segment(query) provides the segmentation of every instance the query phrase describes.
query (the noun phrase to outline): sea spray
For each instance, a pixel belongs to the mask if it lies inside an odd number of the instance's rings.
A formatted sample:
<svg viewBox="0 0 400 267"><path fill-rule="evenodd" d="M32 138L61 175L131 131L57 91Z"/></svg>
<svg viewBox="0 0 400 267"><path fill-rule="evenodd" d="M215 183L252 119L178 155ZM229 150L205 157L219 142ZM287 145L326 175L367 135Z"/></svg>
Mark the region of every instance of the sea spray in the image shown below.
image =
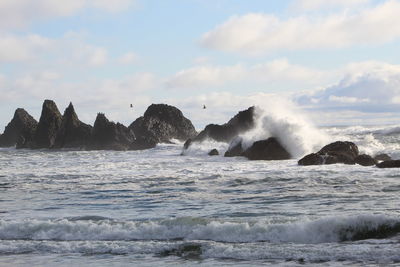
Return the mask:
<svg viewBox="0 0 400 267"><path fill-rule="evenodd" d="M270 137L276 137L295 159L320 148L328 143L331 139L326 133L316 128L302 111L291 102L282 98L274 97L264 105L262 107L258 106L255 113L256 119L256 127L252 130L241 135L244 149L248 148L250 146L256 141L269 138Z"/></svg>
<svg viewBox="0 0 400 267"><path fill-rule="evenodd" d="M183 155L204 155L214 148L218 149L222 154L230 148L234 146L241 141L243 149L249 148L254 142L272 137L276 137L285 148L294 158L298 158L304 155L322 147L332 140L326 133L316 128L308 118L305 113L300 110L295 104L288 100L277 96L271 96L267 99L264 99L263 104L256 107L254 115L255 127L252 129L239 135L238 137L233 139L230 145L222 142L217 142L211 139L207 139L201 142L193 142L189 148L183 151Z"/></svg>

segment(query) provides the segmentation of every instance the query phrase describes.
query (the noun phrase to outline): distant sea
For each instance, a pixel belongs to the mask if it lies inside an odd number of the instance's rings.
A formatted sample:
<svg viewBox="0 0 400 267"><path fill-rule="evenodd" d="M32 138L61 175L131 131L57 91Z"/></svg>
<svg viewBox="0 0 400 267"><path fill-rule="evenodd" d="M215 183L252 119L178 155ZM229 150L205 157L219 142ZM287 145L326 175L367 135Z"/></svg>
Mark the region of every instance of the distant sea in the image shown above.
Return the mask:
<svg viewBox="0 0 400 267"><path fill-rule="evenodd" d="M382 169L352 165L297 166L297 159L281 161L250 161L242 157L230 158L207 156L209 149L218 148L222 154L227 148L226 144L207 142L192 148L182 156L182 143L163 145L144 151L80 151L0 149L0 266L254 266L258 265L269 266L400 266L400 169ZM347 140L355 142L361 151L369 154L386 153L400 160L400 126L358 126L354 127L328 127L317 129L327 135L327 141ZM288 146L292 142L283 142ZM305 134L311 139L315 137Z"/></svg>

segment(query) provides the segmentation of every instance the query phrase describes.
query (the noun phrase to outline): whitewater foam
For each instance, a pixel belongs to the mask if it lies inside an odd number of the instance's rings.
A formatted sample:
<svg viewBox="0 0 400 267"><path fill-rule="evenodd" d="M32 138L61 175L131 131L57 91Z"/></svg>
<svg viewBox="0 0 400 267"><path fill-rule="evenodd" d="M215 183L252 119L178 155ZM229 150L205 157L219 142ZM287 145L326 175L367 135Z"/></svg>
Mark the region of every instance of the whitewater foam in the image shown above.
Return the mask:
<svg viewBox="0 0 400 267"><path fill-rule="evenodd" d="M301 112L289 102L281 100L268 107L268 109L256 108L256 124L255 128L248 132L240 135L243 140L243 146L246 148L256 141L269 138L270 137L276 137L295 159L313 151L319 147L326 144L330 140L329 136L322 131L316 128L308 119L306 115Z"/></svg>
<svg viewBox="0 0 400 267"><path fill-rule="evenodd" d="M188 217L168 220L139 222L135 221L117 221L106 219L94 218L51 220L42 221L38 220L27 220L20 222L0 220L0 240L41 240L74 241L121 241L144 240L184 240L188 241L199 240L208 240L218 242L243 243L245 242L298 243L308 244L334 242L350 240L374 238L383 238L400 232L400 219L376 215L359 215L352 217L330 217L312 221L281 224L272 224L262 221L252 223L248 222L231 222Z"/></svg>

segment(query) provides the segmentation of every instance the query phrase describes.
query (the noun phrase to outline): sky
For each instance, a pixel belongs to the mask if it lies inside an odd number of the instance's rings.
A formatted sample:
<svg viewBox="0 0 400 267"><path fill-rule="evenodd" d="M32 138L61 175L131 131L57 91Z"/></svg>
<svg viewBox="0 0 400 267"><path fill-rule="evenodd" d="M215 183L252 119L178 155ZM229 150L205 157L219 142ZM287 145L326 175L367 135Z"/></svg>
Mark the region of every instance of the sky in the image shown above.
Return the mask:
<svg viewBox="0 0 400 267"><path fill-rule="evenodd" d="M129 124L144 113L151 103L164 103L176 106L192 121L198 130L210 123L223 123L239 111L256 104L266 110L280 104L304 112L316 125L400 124L400 0L156 0L0 0L0 133L11 119L16 108L23 107L39 121L42 103L46 99L53 99L62 113L71 101L81 120L92 125L97 113L102 112L111 120Z"/></svg>

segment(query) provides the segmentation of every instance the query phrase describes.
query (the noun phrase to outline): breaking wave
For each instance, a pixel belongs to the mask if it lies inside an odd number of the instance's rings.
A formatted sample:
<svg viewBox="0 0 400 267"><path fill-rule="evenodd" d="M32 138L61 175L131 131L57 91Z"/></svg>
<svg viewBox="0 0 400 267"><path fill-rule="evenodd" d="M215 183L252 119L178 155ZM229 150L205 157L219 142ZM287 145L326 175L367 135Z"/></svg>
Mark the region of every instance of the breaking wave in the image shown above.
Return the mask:
<svg viewBox="0 0 400 267"><path fill-rule="evenodd" d="M143 221L117 221L110 219L103 219L99 217L88 217L41 221L41 220L8 221L0 220L0 240L28 240L41 241L45 240L58 241L133 241L156 240L161 241L179 240L190 241L205 240L219 242L239 243L258 242L311 244L386 238L396 235L400 232L400 219L379 215L359 215L351 217L328 217L313 221L289 223L285 224L271 224L267 222L230 222L189 217L165 220Z"/></svg>

